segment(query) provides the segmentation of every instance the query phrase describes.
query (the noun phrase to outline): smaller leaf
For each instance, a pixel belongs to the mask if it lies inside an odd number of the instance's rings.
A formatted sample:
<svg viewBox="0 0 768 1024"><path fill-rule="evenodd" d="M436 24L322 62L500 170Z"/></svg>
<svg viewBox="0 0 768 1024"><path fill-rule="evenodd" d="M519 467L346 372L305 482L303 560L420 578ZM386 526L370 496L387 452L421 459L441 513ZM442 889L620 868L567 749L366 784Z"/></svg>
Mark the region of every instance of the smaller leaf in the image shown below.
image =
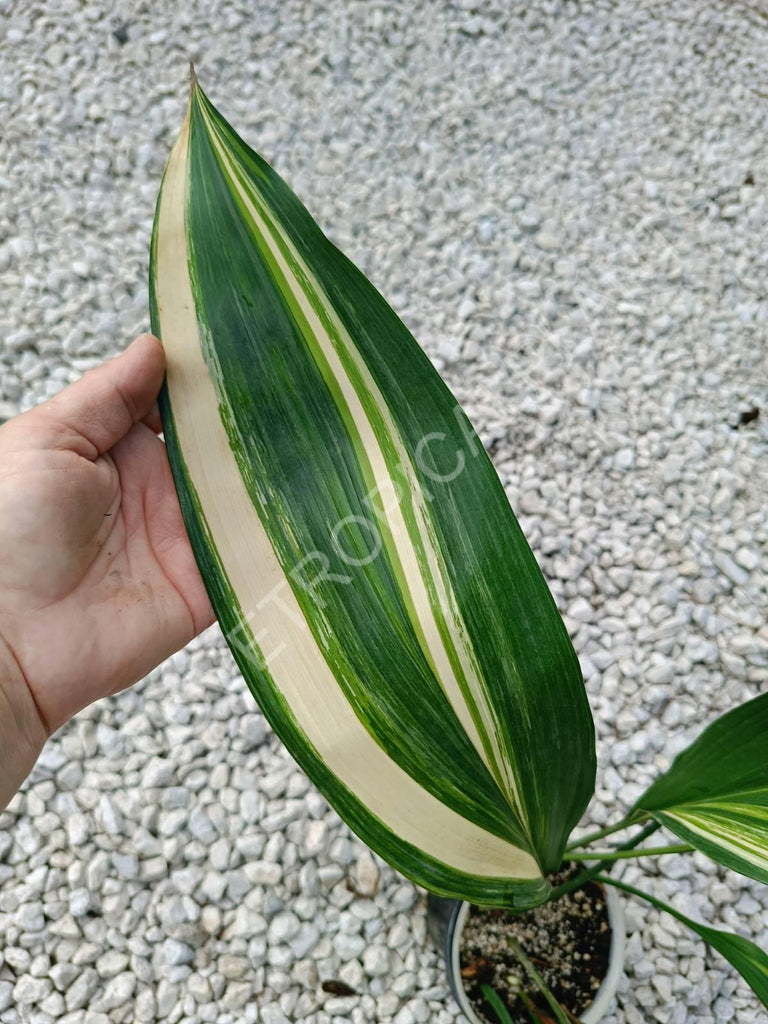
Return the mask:
<svg viewBox="0 0 768 1024"><path fill-rule="evenodd" d="M748 939L694 922L671 906L632 886L607 876L598 876L597 880L605 884L611 885L646 900L658 908L670 914L697 933L706 943L718 951L739 973L753 990L764 1006L768 1007L768 955Z"/></svg>
<svg viewBox="0 0 768 1024"><path fill-rule="evenodd" d="M496 991L489 984L482 984L481 989L483 996L493 1009L498 1019L499 1024L514 1024L512 1018L503 1002Z"/></svg>
<svg viewBox="0 0 768 1024"><path fill-rule="evenodd" d="M768 697L766 693L729 712L706 728L696 741L676 758L668 772L656 781L637 802L635 810L650 813L658 822L714 860L751 878L768 883L768 714Z"/></svg>
<svg viewBox="0 0 768 1024"><path fill-rule="evenodd" d="M519 942L511 936L507 936L507 943L514 954L525 969L551 1009L557 1024L570 1024L570 1020L576 1020L578 1024L578 1018L573 1018L556 999L543 977L525 952Z"/></svg>

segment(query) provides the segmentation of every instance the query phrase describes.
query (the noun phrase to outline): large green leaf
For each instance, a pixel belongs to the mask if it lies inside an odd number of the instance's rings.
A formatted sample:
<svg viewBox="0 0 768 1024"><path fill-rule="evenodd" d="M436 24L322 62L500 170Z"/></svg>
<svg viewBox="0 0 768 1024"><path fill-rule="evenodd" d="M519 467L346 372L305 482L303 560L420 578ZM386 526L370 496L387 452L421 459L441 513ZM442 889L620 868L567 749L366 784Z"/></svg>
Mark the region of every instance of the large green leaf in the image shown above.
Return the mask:
<svg viewBox="0 0 768 1024"><path fill-rule="evenodd" d="M658 821L697 849L724 865L752 878L768 883L768 697L766 693L729 712L706 728L699 738L676 758L669 770L651 786L637 802L636 809L648 812Z"/></svg>
<svg viewBox="0 0 768 1024"><path fill-rule="evenodd" d="M579 667L565 628L487 455L461 410L407 329L365 277L329 242L285 183L241 141L195 84L186 121L168 162L158 202L151 256L152 323L167 352L167 379L161 405L169 455L190 537L220 622L245 679L286 746L354 830L398 869L435 891L488 903L531 905L544 899L549 887L541 875L557 867L568 834L587 804L594 784L594 736Z"/></svg>
<svg viewBox="0 0 768 1024"><path fill-rule="evenodd" d="M607 876L598 876L596 880L616 887L648 901L658 908L672 915L695 932L708 944L718 951L741 975L765 1006L768 1007L768 955L752 942L744 937L725 932L703 925L688 918L670 905L635 887Z"/></svg>

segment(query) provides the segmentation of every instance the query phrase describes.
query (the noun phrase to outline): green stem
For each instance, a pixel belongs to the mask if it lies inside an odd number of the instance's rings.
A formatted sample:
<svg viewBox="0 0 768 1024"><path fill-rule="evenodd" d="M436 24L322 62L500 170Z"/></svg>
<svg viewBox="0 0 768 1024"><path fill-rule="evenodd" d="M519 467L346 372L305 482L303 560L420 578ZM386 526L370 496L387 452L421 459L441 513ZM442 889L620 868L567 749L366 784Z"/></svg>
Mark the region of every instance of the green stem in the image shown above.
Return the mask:
<svg viewBox="0 0 768 1024"><path fill-rule="evenodd" d="M549 896L547 902L553 902L569 892L581 887L594 878L603 870L602 861L581 873L573 879L553 889ZM637 835L620 846L618 850L632 849L638 846L641 842L660 828L660 824L656 822L651 822L642 829Z"/></svg>
<svg viewBox="0 0 768 1024"><path fill-rule="evenodd" d="M690 844L683 843L651 848L605 851L572 850L570 854L574 860L587 860L614 861L622 859L690 852L694 849Z"/></svg>
<svg viewBox="0 0 768 1024"><path fill-rule="evenodd" d="M542 1024L542 1020L541 1013L536 1006L533 1001L523 990L517 993L517 997L523 1004L529 1018L534 1024Z"/></svg>
<svg viewBox="0 0 768 1024"><path fill-rule="evenodd" d="M544 979L515 938L511 936L506 936L509 947L520 962L524 967L550 1007L558 1024L570 1024L562 1006L555 998Z"/></svg>
<svg viewBox="0 0 768 1024"><path fill-rule="evenodd" d="M647 819L649 815L642 812L634 812L629 815L617 823L591 833L584 837L573 841L565 847L567 853L572 849L581 847L639 823Z"/></svg>
<svg viewBox="0 0 768 1024"><path fill-rule="evenodd" d="M670 905L658 900L654 896L627 883L605 876L597 875L596 880L627 892L635 896L647 901L659 909L671 915L689 927L700 927ZM705 929L711 933L715 930L712 929ZM706 937L702 935L707 942Z"/></svg>

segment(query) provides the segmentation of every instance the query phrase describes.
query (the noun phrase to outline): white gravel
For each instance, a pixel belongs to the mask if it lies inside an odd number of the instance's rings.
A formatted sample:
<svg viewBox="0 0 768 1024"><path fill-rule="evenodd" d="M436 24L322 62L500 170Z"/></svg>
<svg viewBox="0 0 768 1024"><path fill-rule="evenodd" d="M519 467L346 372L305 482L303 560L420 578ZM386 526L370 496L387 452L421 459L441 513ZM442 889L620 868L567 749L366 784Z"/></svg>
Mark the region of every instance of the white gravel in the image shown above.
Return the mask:
<svg viewBox="0 0 768 1024"><path fill-rule="evenodd" d="M720 0L565 2L300 3L126 4L112 12L79 0L0 2L0 419L38 403L147 326L147 248L160 172L183 113L190 54L213 101L289 180L319 220L400 310L473 418L494 458L573 633L599 727L600 774L592 824L616 815L713 716L765 689L768 678L766 572L768 465L766 64L768 24L758 4ZM131 691L84 712L53 739L23 792L0 818L0 1023L106 1024L133 1021L449 1024L457 1017L439 958L426 939L423 895L368 853L307 783L263 722L214 629ZM724 963L670 918L627 900L630 936L625 977L612 1023L766 1021L754 996ZM695 875L681 859L647 865L654 891L690 914L768 943L766 891L695 856ZM324 980L344 981L358 995L325 994ZM753 406L760 418L739 426Z"/></svg>

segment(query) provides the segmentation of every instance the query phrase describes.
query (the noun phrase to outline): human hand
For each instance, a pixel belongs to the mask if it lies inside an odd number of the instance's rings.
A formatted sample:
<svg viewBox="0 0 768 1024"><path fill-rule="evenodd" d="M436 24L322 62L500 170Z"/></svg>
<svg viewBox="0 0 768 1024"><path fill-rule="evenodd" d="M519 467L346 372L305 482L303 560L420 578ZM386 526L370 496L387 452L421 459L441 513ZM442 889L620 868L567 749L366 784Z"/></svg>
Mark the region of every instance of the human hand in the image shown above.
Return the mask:
<svg viewBox="0 0 768 1024"><path fill-rule="evenodd" d="M164 361L162 347L154 337L143 334L121 356L93 370L52 399L0 427L0 809L32 767L46 737L86 704L131 685L213 622L213 614L185 530L163 442L155 434L161 428L155 401L163 379Z"/></svg>

